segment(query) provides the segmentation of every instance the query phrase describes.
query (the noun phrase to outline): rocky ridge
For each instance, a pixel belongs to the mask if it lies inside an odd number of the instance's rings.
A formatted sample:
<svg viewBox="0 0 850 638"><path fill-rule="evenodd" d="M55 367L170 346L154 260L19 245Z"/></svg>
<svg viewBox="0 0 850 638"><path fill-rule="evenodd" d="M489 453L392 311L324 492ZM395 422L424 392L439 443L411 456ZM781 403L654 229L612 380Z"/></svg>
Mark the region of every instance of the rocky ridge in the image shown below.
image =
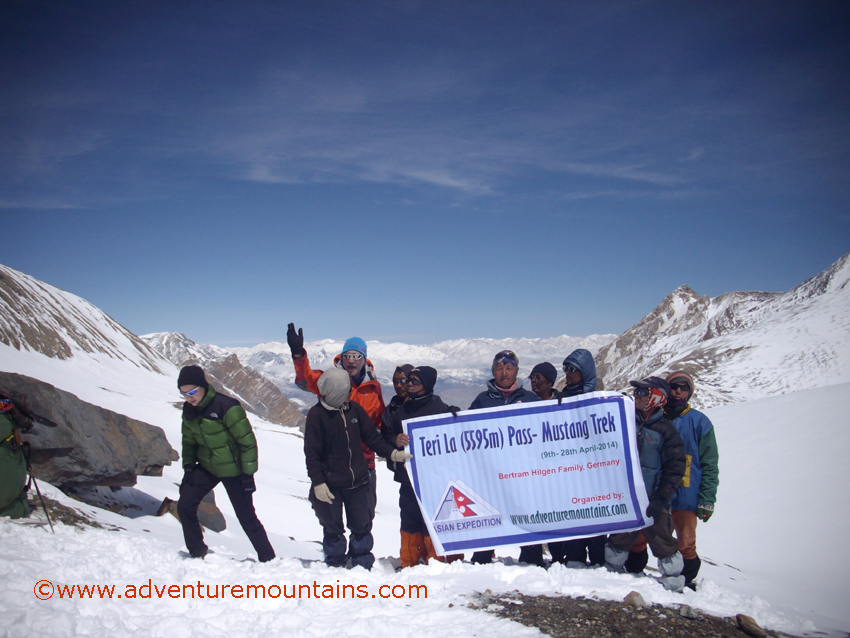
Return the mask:
<svg viewBox="0 0 850 638"><path fill-rule="evenodd" d="M181 333L167 332L140 336L143 341L179 368L188 365L197 365L201 366L214 386L239 399L245 409L258 415L270 422L282 425L301 427L305 421L305 417L297 404L289 400L285 394L270 380L252 368L241 363L237 355L221 348L211 345L199 345Z"/></svg>
<svg viewBox="0 0 850 638"><path fill-rule="evenodd" d="M677 288L643 319L612 342L602 347L596 357L598 372L608 390L623 391L629 389L629 380L664 374L675 369L683 369L696 378L697 388L693 403L699 408L754 399L797 390L850 381L850 255L845 255L826 270L784 293L756 292L733 292L711 298L699 295L687 286Z"/></svg>

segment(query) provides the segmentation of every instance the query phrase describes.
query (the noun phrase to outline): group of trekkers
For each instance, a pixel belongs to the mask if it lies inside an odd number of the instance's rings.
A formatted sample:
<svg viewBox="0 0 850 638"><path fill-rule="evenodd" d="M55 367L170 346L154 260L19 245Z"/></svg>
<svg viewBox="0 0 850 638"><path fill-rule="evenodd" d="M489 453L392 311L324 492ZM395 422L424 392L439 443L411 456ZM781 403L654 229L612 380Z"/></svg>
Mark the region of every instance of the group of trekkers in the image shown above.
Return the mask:
<svg viewBox="0 0 850 638"><path fill-rule="evenodd" d="M462 560L462 555L438 556L405 467L410 441L402 422L419 417L458 412L460 407L448 405L434 393L438 372L431 366L398 365L391 377L395 394L386 405L364 341L356 337L347 340L328 371L312 370L304 345L303 330L289 323L287 335L299 387L318 395L319 402L309 410L305 427L304 451L311 487L309 499L323 530L323 551L328 565L373 566L371 529L376 500L375 453L385 458L399 488L401 568L434 561ZM694 379L685 371L674 371L663 378L654 376L630 383L634 388L638 449L649 502L646 514L654 522L640 531L547 543L552 562L575 568L604 566L613 571L639 573L647 566L649 546L658 561L661 584L676 592L693 585L701 563L696 551L696 520L708 521L713 512L718 482L718 455L713 426L706 416L688 405L695 388ZM468 410L577 396L597 390L596 366L591 352L578 348L563 360L564 383L560 391L555 390L558 374L553 364L544 361L532 367L529 391L518 378L520 360L509 349L495 354L486 388L472 402ZM518 562L546 567L543 545L522 546ZM474 551L470 562L481 564L494 561L494 550ZM344 520L351 534L346 546Z"/></svg>
<svg viewBox="0 0 850 638"><path fill-rule="evenodd" d="M303 330L289 323L287 337L299 387L319 397L307 414L304 436L305 465L311 484L309 500L323 531L324 561L331 566L360 566L370 570L374 562L372 528L377 499L375 453L384 458L399 487L401 568L410 567L430 561L462 560L463 555L438 556L405 468L410 440L402 422L418 417L459 412L433 393L438 374L432 366L397 365L392 377L395 394L387 405L362 338L348 338L330 370L312 370L304 345ZM571 569L604 566L611 571L641 573L648 561L647 545L658 560L661 584L680 593L686 585L693 587L701 562L696 550L696 521L707 522L713 514L718 482L718 450L710 419L688 404L696 388L692 376L680 369L665 376L633 381L640 463L649 502L646 514L653 522L643 530L547 543L552 563L545 561L543 544L522 546L518 562L544 567L558 562ZM182 461L184 472L177 508L188 553L202 559L208 551L198 517L199 503L219 483L223 483L238 519L262 563L276 556L253 505L258 456L256 438L240 402L212 388L199 365L183 366L176 385L184 400L182 420ZM578 348L563 360L563 389L556 390L558 371L549 361L536 364L529 375L531 390L518 379L519 361L515 353L506 349L494 355L491 378L468 410L572 397L597 390L596 366L590 351ZM15 441L15 432L30 425L12 400L0 394L0 468L4 473L0 495L0 516L26 516L26 464ZM470 562L480 564L493 562L494 550L474 551Z"/></svg>

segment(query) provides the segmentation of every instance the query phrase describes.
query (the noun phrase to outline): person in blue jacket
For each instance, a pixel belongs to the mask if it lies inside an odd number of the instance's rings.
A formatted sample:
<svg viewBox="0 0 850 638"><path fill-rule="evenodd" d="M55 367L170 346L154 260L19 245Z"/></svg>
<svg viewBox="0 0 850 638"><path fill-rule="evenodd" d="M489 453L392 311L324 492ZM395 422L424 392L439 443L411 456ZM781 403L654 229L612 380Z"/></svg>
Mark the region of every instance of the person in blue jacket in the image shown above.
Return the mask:
<svg viewBox="0 0 850 638"><path fill-rule="evenodd" d="M604 565L605 559L605 546L607 539L606 534L593 537L554 542L548 544L552 557L552 561L561 563L571 568L586 568L588 558L591 567ZM560 395L561 399L596 391L597 387L597 376L595 362L591 353L585 349L576 349L563 360L563 368L565 375L565 385Z"/></svg>
<svg viewBox="0 0 850 638"><path fill-rule="evenodd" d="M649 502L645 514L652 522L641 530L611 534L605 549L605 566L612 572L628 572L626 564L633 546L641 534L646 538L653 553L658 560L658 568L661 573L659 580L666 589L681 593L685 585L685 577L681 575L684 565L682 556L678 549L678 541L673 534L674 530L670 510L670 504L685 473L686 463L684 444L676 428L664 414L663 408L670 396L670 388L666 380L658 377L649 377L640 381L630 381L635 390L636 433L642 474Z"/></svg>
<svg viewBox="0 0 850 638"><path fill-rule="evenodd" d="M470 405L470 410L538 401L540 400L535 393L522 387L517 378L519 367L518 357L513 351L503 350L495 355L491 368L494 377L487 382L487 389L479 394ZM477 564L491 563L494 555L493 550L474 551L471 561Z"/></svg>
<svg viewBox="0 0 850 638"><path fill-rule="evenodd" d="M670 418L684 440L687 465L685 475L671 505L673 522L684 562L683 574L687 583L691 588L702 564L696 550L696 534L697 520L707 522L713 514L719 482L718 449L713 425L706 415L690 406L689 401L695 389L694 379L685 372L680 370L671 373L667 378L671 388L671 399L665 407L665 415Z"/></svg>
<svg viewBox="0 0 850 638"><path fill-rule="evenodd" d="M718 452L713 425L706 415L690 406L689 401L695 389L694 379L686 372L678 369L666 377L671 389L670 399L664 407L665 416L672 421L684 442L686 458L685 474L671 504L671 515L684 565L682 572L688 587L696 590L695 579L702 564L696 550L696 529L698 519L706 523L713 514L719 481ZM628 572L639 573L645 567L648 560L645 538L640 537L631 550L626 566Z"/></svg>

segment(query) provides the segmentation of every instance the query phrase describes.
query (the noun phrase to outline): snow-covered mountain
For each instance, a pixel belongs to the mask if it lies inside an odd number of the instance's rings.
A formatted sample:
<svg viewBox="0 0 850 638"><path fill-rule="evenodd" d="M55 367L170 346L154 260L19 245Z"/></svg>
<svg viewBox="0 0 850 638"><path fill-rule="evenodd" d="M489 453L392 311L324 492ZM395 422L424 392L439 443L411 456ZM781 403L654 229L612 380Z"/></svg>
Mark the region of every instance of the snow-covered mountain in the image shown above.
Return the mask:
<svg viewBox="0 0 850 638"><path fill-rule="evenodd" d="M6 266L0 264L0 342L19 351L36 352L52 358L67 360L75 356L105 357L128 362L141 368L162 374L172 367L164 357L153 350L150 346L86 300Z"/></svg>
<svg viewBox="0 0 850 638"><path fill-rule="evenodd" d="M714 298L702 297L686 286L678 287L646 317L611 343L601 348L596 358L599 372L608 390L626 390L630 381L679 369L687 370L697 382L696 404L705 407L743 401L850 381L850 257L848 253L829 268L787 292L732 292Z"/></svg>
<svg viewBox="0 0 850 638"><path fill-rule="evenodd" d="M592 335L582 338L563 336L551 338L539 338L493 339L485 338L450 340L427 345L367 341L369 359L373 362L377 376L392 397L391 377L396 366L406 363L434 366L439 374L436 391L448 402L465 408L483 388L485 381L491 377L490 370L493 357L499 351L509 349L517 353L520 361L520 378L527 376L535 365L548 360L560 371L563 359L576 348L585 348L594 353L614 339L616 335ZM229 348L246 364L268 376L290 396L300 396L312 403L314 399L299 391L294 384L295 375L289 347L286 343L270 342L247 348ZM311 365L316 369L326 369L333 365L333 359L341 350L344 340L322 340L304 343ZM309 336L309 326L304 332Z"/></svg>
<svg viewBox="0 0 850 638"><path fill-rule="evenodd" d="M289 400L277 386L265 376L240 362L238 355L212 345L200 345L180 333L170 332L141 335L140 338L178 367L195 364L200 365L216 387L224 389L227 393L239 397L246 409L275 424L299 426L303 424L305 418L297 404Z"/></svg>
<svg viewBox="0 0 850 638"><path fill-rule="evenodd" d="M212 375L221 389L242 401L248 411L268 416L272 423L298 425L303 421L303 414L267 378L242 366L233 354L211 346L198 346L187 339L170 339L171 347L164 350L179 360L176 364L86 300L11 268L0 265L0 370L30 376L72 393L83 400L148 423L155 423L154 416L141 412L128 413L121 398L131 395L130 387L146 388L148 393L155 395L162 389L171 399L168 410L179 420L175 406L182 404L176 389L178 366L184 362L197 360L212 363Z"/></svg>

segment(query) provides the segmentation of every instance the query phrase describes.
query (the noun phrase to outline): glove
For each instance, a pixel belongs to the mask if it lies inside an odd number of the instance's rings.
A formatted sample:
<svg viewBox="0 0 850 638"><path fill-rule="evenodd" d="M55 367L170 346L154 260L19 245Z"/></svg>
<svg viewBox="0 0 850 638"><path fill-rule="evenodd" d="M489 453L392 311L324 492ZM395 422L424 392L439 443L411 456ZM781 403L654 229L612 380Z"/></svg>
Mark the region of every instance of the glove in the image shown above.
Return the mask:
<svg viewBox="0 0 850 638"><path fill-rule="evenodd" d="M401 450L393 450L391 454L391 461L396 462L404 463L408 459L413 458L413 455L410 454Z"/></svg>
<svg viewBox="0 0 850 638"><path fill-rule="evenodd" d="M303 347L304 340L303 335L303 328L299 328L296 334L294 323L289 323L287 331L287 342L293 356L300 356L305 354L305 351Z"/></svg>
<svg viewBox="0 0 850 638"><path fill-rule="evenodd" d="M332 502L335 498L325 483L314 486L314 493L316 498L320 501L324 502L328 504L332 504Z"/></svg>
<svg viewBox="0 0 850 638"><path fill-rule="evenodd" d="M659 517L666 509L666 501L661 499L652 499L649 504L646 511L646 515L655 519Z"/></svg>
<svg viewBox="0 0 850 638"><path fill-rule="evenodd" d="M194 486L193 474L197 467L197 464L192 464L190 465L184 466L184 475L182 483L184 485Z"/></svg>
<svg viewBox="0 0 850 638"><path fill-rule="evenodd" d="M696 511L697 518L702 520L703 522L707 522L713 514L714 510L714 504L709 504L699 504Z"/></svg>
<svg viewBox="0 0 850 638"><path fill-rule="evenodd" d="M253 474L243 474L241 478L242 488L244 492L248 493L252 493L256 491L256 487Z"/></svg>

